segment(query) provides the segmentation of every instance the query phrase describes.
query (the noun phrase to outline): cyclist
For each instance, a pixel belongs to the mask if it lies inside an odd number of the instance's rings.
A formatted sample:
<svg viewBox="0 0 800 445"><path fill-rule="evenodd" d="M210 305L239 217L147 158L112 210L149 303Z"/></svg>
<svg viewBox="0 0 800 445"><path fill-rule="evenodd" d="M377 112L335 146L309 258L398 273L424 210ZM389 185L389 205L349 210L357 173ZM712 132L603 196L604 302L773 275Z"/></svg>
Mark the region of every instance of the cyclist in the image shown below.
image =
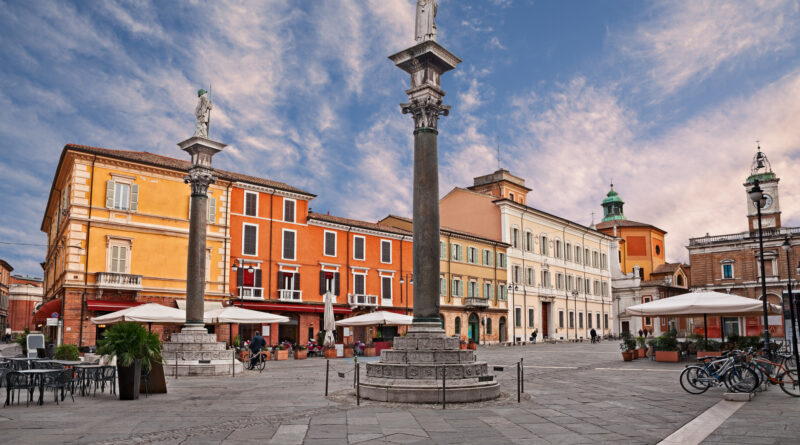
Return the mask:
<svg viewBox="0 0 800 445"><path fill-rule="evenodd" d="M264 338L260 334L260 332L256 331L252 340L250 343L249 348L251 352L252 357L250 363L251 368L254 366L259 357L259 353L264 346L266 346L266 342Z"/></svg>
<svg viewBox="0 0 800 445"><path fill-rule="evenodd" d="M593 344L597 342L597 333L595 329L593 327L590 332L591 339L591 343Z"/></svg>

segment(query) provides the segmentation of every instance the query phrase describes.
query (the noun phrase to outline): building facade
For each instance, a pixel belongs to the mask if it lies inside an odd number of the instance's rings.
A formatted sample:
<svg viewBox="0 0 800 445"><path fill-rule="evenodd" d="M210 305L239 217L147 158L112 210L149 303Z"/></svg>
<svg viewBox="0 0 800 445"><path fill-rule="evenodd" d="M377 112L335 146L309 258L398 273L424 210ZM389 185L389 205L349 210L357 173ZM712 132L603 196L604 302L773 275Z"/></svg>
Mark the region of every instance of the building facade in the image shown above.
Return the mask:
<svg viewBox="0 0 800 445"><path fill-rule="evenodd" d="M508 245L500 241L441 226L440 231L440 316L446 335L483 344L503 343L508 341L508 303L506 262ZM414 229L412 220L391 214L378 224L400 228L410 232Z"/></svg>
<svg viewBox="0 0 800 445"><path fill-rule="evenodd" d="M43 284L42 279L16 275L10 276L9 293L9 327L13 333L23 332L26 328L33 332L41 329L33 323L33 314L38 307L42 304Z"/></svg>
<svg viewBox="0 0 800 445"><path fill-rule="evenodd" d="M608 334L612 322L611 277L608 255L613 238L596 230L534 208L527 205L527 195L531 190L525 186L525 181L503 169L475 179L470 189L455 188L440 201L440 216L442 225L507 243L508 312L510 340L514 342L527 341L534 330L538 331L538 339L571 340L588 338L592 328L600 334Z"/></svg>
<svg viewBox="0 0 800 445"><path fill-rule="evenodd" d="M9 289L10 275L13 269L5 260L0 259L0 336L6 334L9 327L9 322L8 318L9 310Z"/></svg>
<svg viewBox="0 0 800 445"><path fill-rule="evenodd" d="M782 227L779 195L779 178L772 170L767 157L759 150L752 162L750 174L744 182L744 197L747 207L747 232L719 235L707 235L690 239L688 248L691 264L691 281L694 288L725 292L756 299L762 299L761 278L761 260L759 242L757 209L748 195L757 179L764 192L764 199L762 203L762 221L764 245L764 268L767 286L767 301L774 304L783 305L788 312L787 284L790 272L797 278L800 256L800 227ZM736 334L740 335L757 336L763 333L763 318L754 317L726 317L721 320L715 317L708 319L709 336L719 338L724 335ZM772 337L782 337L784 333L783 316L769 316L769 330ZM695 329L700 333L702 324L701 320L695 320Z"/></svg>

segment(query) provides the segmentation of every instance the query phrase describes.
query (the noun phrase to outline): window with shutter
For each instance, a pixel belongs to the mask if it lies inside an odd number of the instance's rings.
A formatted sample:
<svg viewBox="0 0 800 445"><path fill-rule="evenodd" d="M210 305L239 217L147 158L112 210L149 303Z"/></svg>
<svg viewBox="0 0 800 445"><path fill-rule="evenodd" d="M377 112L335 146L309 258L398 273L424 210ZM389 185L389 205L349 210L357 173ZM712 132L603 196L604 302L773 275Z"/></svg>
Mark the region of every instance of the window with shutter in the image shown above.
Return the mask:
<svg viewBox="0 0 800 445"><path fill-rule="evenodd" d="M354 236L353 243L353 258L356 260L365 260L365 238L361 236Z"/></svg>
<svg viewBox="0 0 800 445"><path fill-rule="evenodd" d="M391 241L385 240L381 240L381 262L389 265L392 261L391 245Z"/></svg>
<svg viewBox="0 0 800 445"><path fill-rule="evenodd" d="M243 223L243 244L242 251L244 255L257 256L258 225Z"/></svg>
<svg viewBox="0 0 800 445"><path fill-rule="evenodd" d="M335 232L329 231L324 231L324 256L336 256L336 239L337 237Z"/></svg>
<svg viewBox="0 0 800 445"><path fill-rule="evenodd" d="M208 207L207 223L215 223L216 215L216 199L214 198L208 198L208 199L207 203Z"/></svg>
<svg viewBox="0 0 800 445"><path fill-rule="evenodd" d="M244 211L245 215L250 216L257 216L258 210L258 193L254 192L245 191L245 207Z"/></svg>
<svg viewBox="0 0 800 445"><path fill-rule="evenodd" d="M284 198L284 212L283 217L284 221L289 222L295 222L295 200L287 198Z"/></svg>
<svg viewBox="0 0 800 445"><path fill-rule="evenodd" d="M282 259L289 260L296 260L296 232L292 230L283 229L283 236Z"/></svg>
<svg viewBox="0 0 800 445"><path fill-rule="evenodd" d="M130 186L131 193L129 210L134 212L138 211L139 189L139 185L134 184Z"/></svg>
<svg viewBox="0 0 800 445"><path fill-rule="evenodd" d="M120 210L129 210L130 202L130 185L124 183L116 182L114 192L114 201L113 208Z"/></svg>
<svg viewBox="0 0 800 445"><path fill-rule="evenodd" d="M115 188L116 186L115 181L111 180L107 180L106 199L106 208L114 208L114 204Z"/></svg>
<svg viewBox="0 0 800 445"><path fill-rule="evenodd" d="M354 294L363 295L365 294L365 274L354 274Z"/></svg>
<svg viewBox="0 0 800 445"><path fill-rule="evenodd" d="M392 301L392 277L381 277L381 292L382 290L381 296L384 304L391 305Z"/></svg>
<svg viewBox="0 0 800 445"><path fill-rule="evenodd" d="M445 242L440 241L440 259L446 259L447 257L447 247Z"/></svg>
<svg viewBox="0 0 800 445"><path fill-rule="evenodd" d="M532 308L528 308L528 327L534 327L535 321L534 313L534 309Z"/></svg>

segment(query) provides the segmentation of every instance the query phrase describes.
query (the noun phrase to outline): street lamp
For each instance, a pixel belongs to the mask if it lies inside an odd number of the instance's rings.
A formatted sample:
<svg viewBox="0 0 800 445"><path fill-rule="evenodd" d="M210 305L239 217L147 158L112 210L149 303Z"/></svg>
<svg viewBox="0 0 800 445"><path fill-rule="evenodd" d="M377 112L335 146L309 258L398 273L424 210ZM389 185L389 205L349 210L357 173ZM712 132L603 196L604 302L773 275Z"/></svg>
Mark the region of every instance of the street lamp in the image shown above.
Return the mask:
<svg viewBox="0 0 800 445"><path fill-rule="evenodd" d="M749 196L757 210L760 257L760 265L762 296L765 345L768 356L772 360L772 353L770 345L770 339L768 327L768 316L767 295L764 257L762 219L761 209L765 202L763 191L759 186L759 182L756 178L754 185L748 193Z"/></svg>
<svg viewBox="0 0 800 445"><path fill-rule="evenodd" d="M405 312L407 316L408 314L408 285L413 285L413 274L404 274L406 275L401 275L399 282L402 285L407 282L408 283L405 287L405 301L406 307Z"/></svg>
<svg viewBox="0 0 800 445"><path fill-rule="evenodd" d="M791 254L791 245L789 237L786 237L782 247L786 254L787 270L788 279L787 280L788 296L789 300L792 332L792 348L795 360L796 368L800 373L800 354L798 353L797 332L797 326L796 322L797 318L795 301L793 295L791 282L792 278L791 269L791 262L790 258ZM800 264L798 268L800 270Z"/></svg>
<svg viewBox="0 0 800 445"><path fill-rule="evenodd" d="M507 285L509 290L511 291L512 299L512 305L514 317L513 322L513 344L516 344L516 328L520 317L517 316L515 303L514 292L518 290L518 286L512 282Z"/></svg>
<svg viewBox="0 0 800 445"><path fill-rule="evenodd" d="M243 270L246 271L251 274L255 272L255 269L251 266L246 266L242 265ZM239 289L240 307L244 308L243 307L243 297L244 297L241 291ZM232 264L232 271L237 274L238 269L241 267L236 264ZM237 282L238 280L238 275L237 277Z"/></svg>

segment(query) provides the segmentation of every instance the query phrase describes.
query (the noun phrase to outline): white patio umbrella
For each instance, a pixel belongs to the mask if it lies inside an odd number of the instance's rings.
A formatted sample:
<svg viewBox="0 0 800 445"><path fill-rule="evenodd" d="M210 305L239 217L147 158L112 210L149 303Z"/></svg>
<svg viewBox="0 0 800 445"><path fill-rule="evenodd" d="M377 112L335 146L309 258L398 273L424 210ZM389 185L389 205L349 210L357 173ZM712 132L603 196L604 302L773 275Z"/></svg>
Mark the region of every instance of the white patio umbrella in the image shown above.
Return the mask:
<svg viewBox="0 0 800 445"><path fill-rule="evenodd" d="M707 316L750 316L763 314L763 305L762 301L736 295L710 291L697 291L628 307L623 315L634 316L670 316L703 315L707 337ZM773 304L768 304L768 312L774 314L782 314L781 308Z"/></svg>
<svg viewBox="0 0 800 445"><path fill-rule="evenodd" d="M326 332L323 344L325 346L330 347L334 346L335 342L333 332L336 326L334 318L332 296L330 292L325 293L325 303L324 314L323 327Z"/></svg>
<svg viewBox="0 0 800 445"><path fill-rule="evenodd" d="M413 320L412 316L405 315L387 311L378 311L370 313L364 314L341 320L336 321L336 326L358 326L381 325L393 326L404 325L411 325Z"/></svg>
<svg viewBox="0 0 800 445"><path fill-rule="evenodd" d="M128 308L100 316L91 318L92 324L110 324L127 321L132 322L157 323L185 323L186 319L186 313L182 310L165 306L155 303L147 303L141 305Z"/></svg>

